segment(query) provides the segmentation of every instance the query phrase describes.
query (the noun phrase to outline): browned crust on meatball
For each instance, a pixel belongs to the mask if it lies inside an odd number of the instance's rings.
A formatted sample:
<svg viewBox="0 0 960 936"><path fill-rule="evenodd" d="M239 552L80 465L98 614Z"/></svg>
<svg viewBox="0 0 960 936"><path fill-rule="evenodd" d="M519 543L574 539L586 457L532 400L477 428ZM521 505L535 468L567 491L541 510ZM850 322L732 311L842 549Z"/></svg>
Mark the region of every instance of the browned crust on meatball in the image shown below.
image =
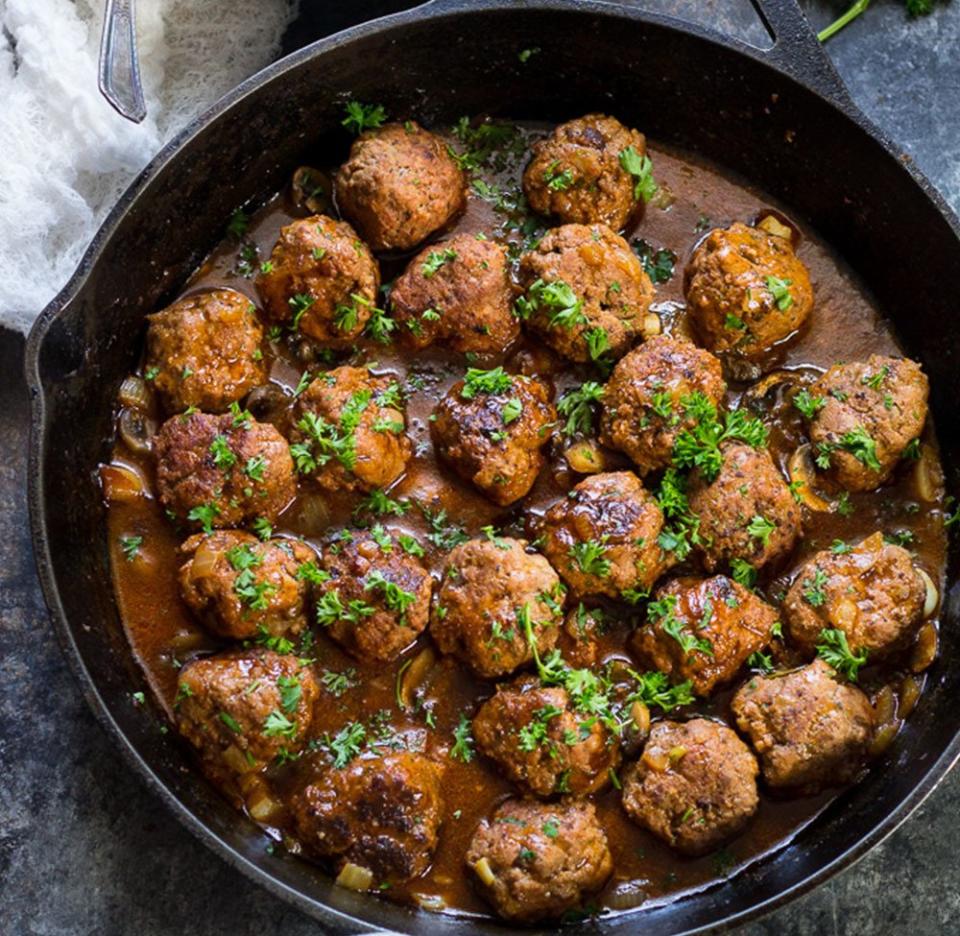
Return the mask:
<svg viewBox="0 0 960 936"><path fill-rule="evenodd" d="M673 682L692 680L694 693L702 697L709 696L716 687L732 680L750 655L764 648L769 643L773 626L777 620L777 611L743 586L722 575L706 579L683 577L671 580L656 590L655 599L661 608L669 605L668 613L648 613L647 623L631 637L631 648L647 665L667 673ZM705 643L709 648L685 650L680 641L666 630L675 630L679 620L681 635Z"/></svg>
<svg viewBox="0 0 960 936"><path fill-rule="evenodd" d="M513 295L505 247L490 240L471 234L461 234L425 248L411 260L403 274L396 279L390 294L391 309L397 324L400 342L417 351L439 342L461 353L500 353L517 338L520 328L512 309ZM446 258L437 266L437 258Z"/></svg>
<svg viewBox="0 0 960 936"><path fill-rule="evenodd" d="M159 312L148 316L145 368L167 412L179 412L192 407L211 412L221 412L256 386L265 382L267 374L262 352L263 329L257 318L255 306L242 294L230 289L216 289L180 299Z"/></svg>
<svg viewBox="0 0 960 936"><path fill-rule="evenodd" d="M528 613L538 651L542 656L556 644L564 592L559 579L545 557L527 551L526 541L497 536L494 540L474 539L455 547L447 558L430 625L431 635L442 652L456 656L479 676L490 678L506 675L533 661L533 653L526 636L521 618Z"/></svg>
<svg viewBox="0 0 960 936"><path fill-rule="evenodd" d="M743 830L758 808L757 776L759 771L756 759L744 742L727 725L704 718L698 718L682 723L663 720L654 724L641 757L623 773L623 806L629 817L681 853L690 856L703 855L718 848Z"/></svg>
<svg viewBox="0 0 960 936"><path fill-rule="evenodd" d="M298 835L309 855L334 858L340 863L351 862L374 872L377 883L407 881L422 874L429 866L438 841L442 813L441 766L417 753L401 752L374 758L361 758L342 769L331 768L320 774L294 795L291 807Z"/></svg>
<svg viewBox="0 0 960 936"><path fill-rule="evenodd" d="M464 175L441 138L421 127L414 120L401 123L393 123L363 133L353 142L348 159L340 168L335 178L335 196L341 212L354 223L374 250L400 250L410 248L445 226L464 209L466 202L466 184Z"/></svg>
<svg viewBox="0 0 960 936"><path fill-rule="evenodd" d="M623 596L633 597L648 592L655 582L675 561L672 553L665 552L658 543L664 520L660 506L632 471L595 474L578 483L567 496L553 505L545 515L543 526L543 552L576 596L603 595L615 598ZM601 550L596 557L585 553Z"/></svg>
<svg viewBox="0 0 960 936"><path fill-rule="evenodd" d="M747 735L760 760L764 780L770 787L806 794L853 781L863 769L875 726L874 712L866 695L857 687L843 683L826 663L819 659L806 666L790 672L752 678L738 690L730 705L740 731Z"/></svg>
<svg viewBox="0 0 960 936"><path fill-rule="evenodd" d="M550 804L512 798L501 804L491 818L483 821L475 833L466 854L466 864L474 870L481 893L502 918L519 921L533 921L557 918L603 886L614 867L605 833L597 818L594 805L579 799ZM483 870L493 876L487 884L477 869L480 862Z"/></svg>
<svg viewBox="0 0 960 936"><path fill-rule="evenodd" d="M470 399L463 399L464 381L455 383L435 408L431 432L437 452L463 479L472 483L495 503L504 506L519 500L530 491L545 461L542 450L553 434L556 415L547 386L537 379L513 374L511 390L493 394L480 392ZM514 400L520 401L520 414L508 422L509 404L515 407Z"/></svg>
<svg viewBox="0 0 960 936"><path fill-rule="evenodd" d="M834 483L850 491L864 491L876 488L890 477L908 445L922 433L928 411L929 381L918 365L912 360L873 355L867 361L833 365L811 388L811 394L822 399L824 404L810 424L809 432L815 453L830 460L826 473ZM866 446L870 448L877 463L872 464L862 448L844 447L849 433L866 434Z"/></svg>
<svg viewBox="0 0 960 936"><path fill-rule="evenodd" d="M790 240L738 222L725 229L713 229L694 251L686 272L686 297L692 320L705 346L713 352L751 359L761 356L797 332L811 314L814 298L808 270L795 254ZM787 308L780 308L768 282L768 276L790 282L788 287L791 300Z"/></svg>
<svg viewBox="0 0 960 936"><path fill-rule="evenodd" d="M160 502L180 522L200 527L203 519L187 517L195 508L208 509L213 528L229 528L262 517L272 522L291 501L297 490L288 443L272 425L229 415L218 416L204 413L193 413L171 417L161 427L155 439L154 450L157 462L157 485Z"/></svg>
<svg viewBox="0 0 960 936"><path fill-rule="evenodd" d="M520 260L518 278L528 301L535 298L534 284L538 281L548 284L562 282L569 286L582 304L577 313L555 322L557 309L540 300L526 323L557 352L575 362L587 362L597 358L616 359L625 354L642 334L644 319L654 295L654 287L639 260L624 239L602 224L591 225L567 224L547 232L535 249L524 254ZM592 355L587 336L599 329L605 334L605 344L601 355Z"/></svg>
<svg viewBox="0 0 960 936"><path fill-rule="evenodd" d="M557 126L548 137L535 143L532 149L533 155L523 174L523 188L530 205L537 213L559 219L563 223L604 223L614 230L622 229L637 204L634 194L634 179L620 164L620 154L630 146L641 159L646 153L646 139L642 133L625 127L613 117L592 113Z"/></svg>
<svg viewBox="0 0 960 936"><path fill-rule="evenodd" d="M564 659L575 667L588 668L596 666L599 661L600 648L599 639L608 630L609 622L602 608L589 608L582 602L577 602L565 615L560 648Z"/></svg>
<svg viewBox="0 0 960 936"><path fill-rule="evenodd" d="M502 772L523 790L541 796L563 793L586 796L603 789L610 781L610 774L619 764L619 744L598 718L574 711L567 690L560 687L543 687L535 680L524 677L509 686L499 688L496 694L483 704L473 721L473 734L479 751L495 762Z"/></svg>
<svg viewBox="0 0 960 936"><path fill-rule="evenodd" d="M669 466L677 437L681 432L691 430L697 422L683 408L680 401L699 393L716 406L723 400L726 390L720 361L707 351L698 348L688 341L664 335L651 338L630 352L618 362L604 390L600 435L602 443L628 454L641 475Z"/></svg>

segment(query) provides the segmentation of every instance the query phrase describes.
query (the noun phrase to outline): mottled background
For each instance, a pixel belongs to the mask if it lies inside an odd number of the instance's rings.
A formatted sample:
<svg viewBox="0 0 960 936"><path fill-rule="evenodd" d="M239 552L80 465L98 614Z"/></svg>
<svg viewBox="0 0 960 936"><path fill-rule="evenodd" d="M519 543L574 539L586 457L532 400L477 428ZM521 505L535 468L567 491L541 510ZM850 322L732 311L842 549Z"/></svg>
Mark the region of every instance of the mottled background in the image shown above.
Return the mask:
<svg viewBox="0 0 960 936"><path fill-rule="evenodd" d="M25 498L27 399L21 373L22 337L0 329L0 768L0 932L14 934L192 936L211 934L302 936L320 931L318 925L255 886L208 851L173 820L129 770L90 714L64 663L50 627L36 580L28 537ZM866 15L829 43L828 51L861 108L905 147L956 209L960 209L960 3L939 3L932 17L909 21L899 0L875 0ZM752 934L934 934L960 932L960 771L955 771L903 827L851 869L786 908L741 931ZM641 6L703 22L757 44L766 44L766 35L747 0L644 0ZM381 5L367 0L331 3L303 1L301 25L288 37L288 49ZM823 26L847 4L800 0L815 25Z"/></svg>

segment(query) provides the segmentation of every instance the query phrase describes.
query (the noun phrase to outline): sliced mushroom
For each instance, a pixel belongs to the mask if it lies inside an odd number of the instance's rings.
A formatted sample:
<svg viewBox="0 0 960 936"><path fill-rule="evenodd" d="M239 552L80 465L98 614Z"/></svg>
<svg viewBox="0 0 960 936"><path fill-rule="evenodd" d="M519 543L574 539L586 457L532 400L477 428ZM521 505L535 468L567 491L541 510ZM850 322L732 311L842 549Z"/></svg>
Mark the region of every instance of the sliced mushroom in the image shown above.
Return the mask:
<svg viewBox="0 0 960 936"><path fill-rule="evenodd" d="M330 180L327 174L317 169L307 166L301 166L294 172L291 182L291 193L294 203L313 214L328 213L330 208L330 195L332 188Z"/></svg>
<svg viewBox="0 0 960 936"><path fill-rule="evenodd" d="M810 509L817 512L826 512L831 510L831 505L814 492L814 485L816 477L811 447L808 443L800 446L791 456L788 465L788 471L795 495L806 506Z"/></svg>

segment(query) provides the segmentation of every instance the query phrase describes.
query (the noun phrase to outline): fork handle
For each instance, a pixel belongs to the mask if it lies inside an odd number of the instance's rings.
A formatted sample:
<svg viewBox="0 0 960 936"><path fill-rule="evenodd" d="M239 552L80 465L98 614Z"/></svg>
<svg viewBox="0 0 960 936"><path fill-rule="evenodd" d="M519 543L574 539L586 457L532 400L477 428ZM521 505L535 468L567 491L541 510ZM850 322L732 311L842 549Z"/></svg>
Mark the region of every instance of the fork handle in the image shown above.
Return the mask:
<svg viewBox="0 0 960 936"><path fill-rule="evenodd" d="M114 109L125 118L135 123L141 123L147 114L140 74L136 43L134 0L107 0L100 47L98 84L101 92Z"/></svg>

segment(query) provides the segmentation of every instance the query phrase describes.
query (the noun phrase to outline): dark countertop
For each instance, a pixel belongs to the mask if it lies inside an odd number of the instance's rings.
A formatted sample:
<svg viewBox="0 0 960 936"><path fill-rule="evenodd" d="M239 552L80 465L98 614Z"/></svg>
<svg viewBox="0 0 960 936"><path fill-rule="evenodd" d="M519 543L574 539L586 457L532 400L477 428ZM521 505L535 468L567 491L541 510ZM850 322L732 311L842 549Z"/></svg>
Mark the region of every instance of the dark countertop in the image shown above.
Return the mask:
<svg viewBox="0 0 960 936"><path fill-rule="evenodd" d="M0 760L5 778L0 793L0 930L13 934L184 936L317 933L319 926L254 885L199 844L132 775L83 702L55 642L35 577L28 534L25 499L27 398L21 375L22 338L0 329ZM911 23L897 0L876 0L866 15L829 44L829 51L859 105L912 155L954 206L960 210L960 57L960 3L938 4L934 16ZM909 931L916 936L960 931L960 828L954 819L960 808L960 771L955 771L901 829L856 865L817 890L742 932L761 934L877 934ZM694 18L761 44L765 36L745 0L644 0L643 6ZM321 20L341 16L343 7L371 9L369 0L326 10L303 0L305 30L318 29ZM807 0L804 6L819 26L848 3Z"/></svg>

